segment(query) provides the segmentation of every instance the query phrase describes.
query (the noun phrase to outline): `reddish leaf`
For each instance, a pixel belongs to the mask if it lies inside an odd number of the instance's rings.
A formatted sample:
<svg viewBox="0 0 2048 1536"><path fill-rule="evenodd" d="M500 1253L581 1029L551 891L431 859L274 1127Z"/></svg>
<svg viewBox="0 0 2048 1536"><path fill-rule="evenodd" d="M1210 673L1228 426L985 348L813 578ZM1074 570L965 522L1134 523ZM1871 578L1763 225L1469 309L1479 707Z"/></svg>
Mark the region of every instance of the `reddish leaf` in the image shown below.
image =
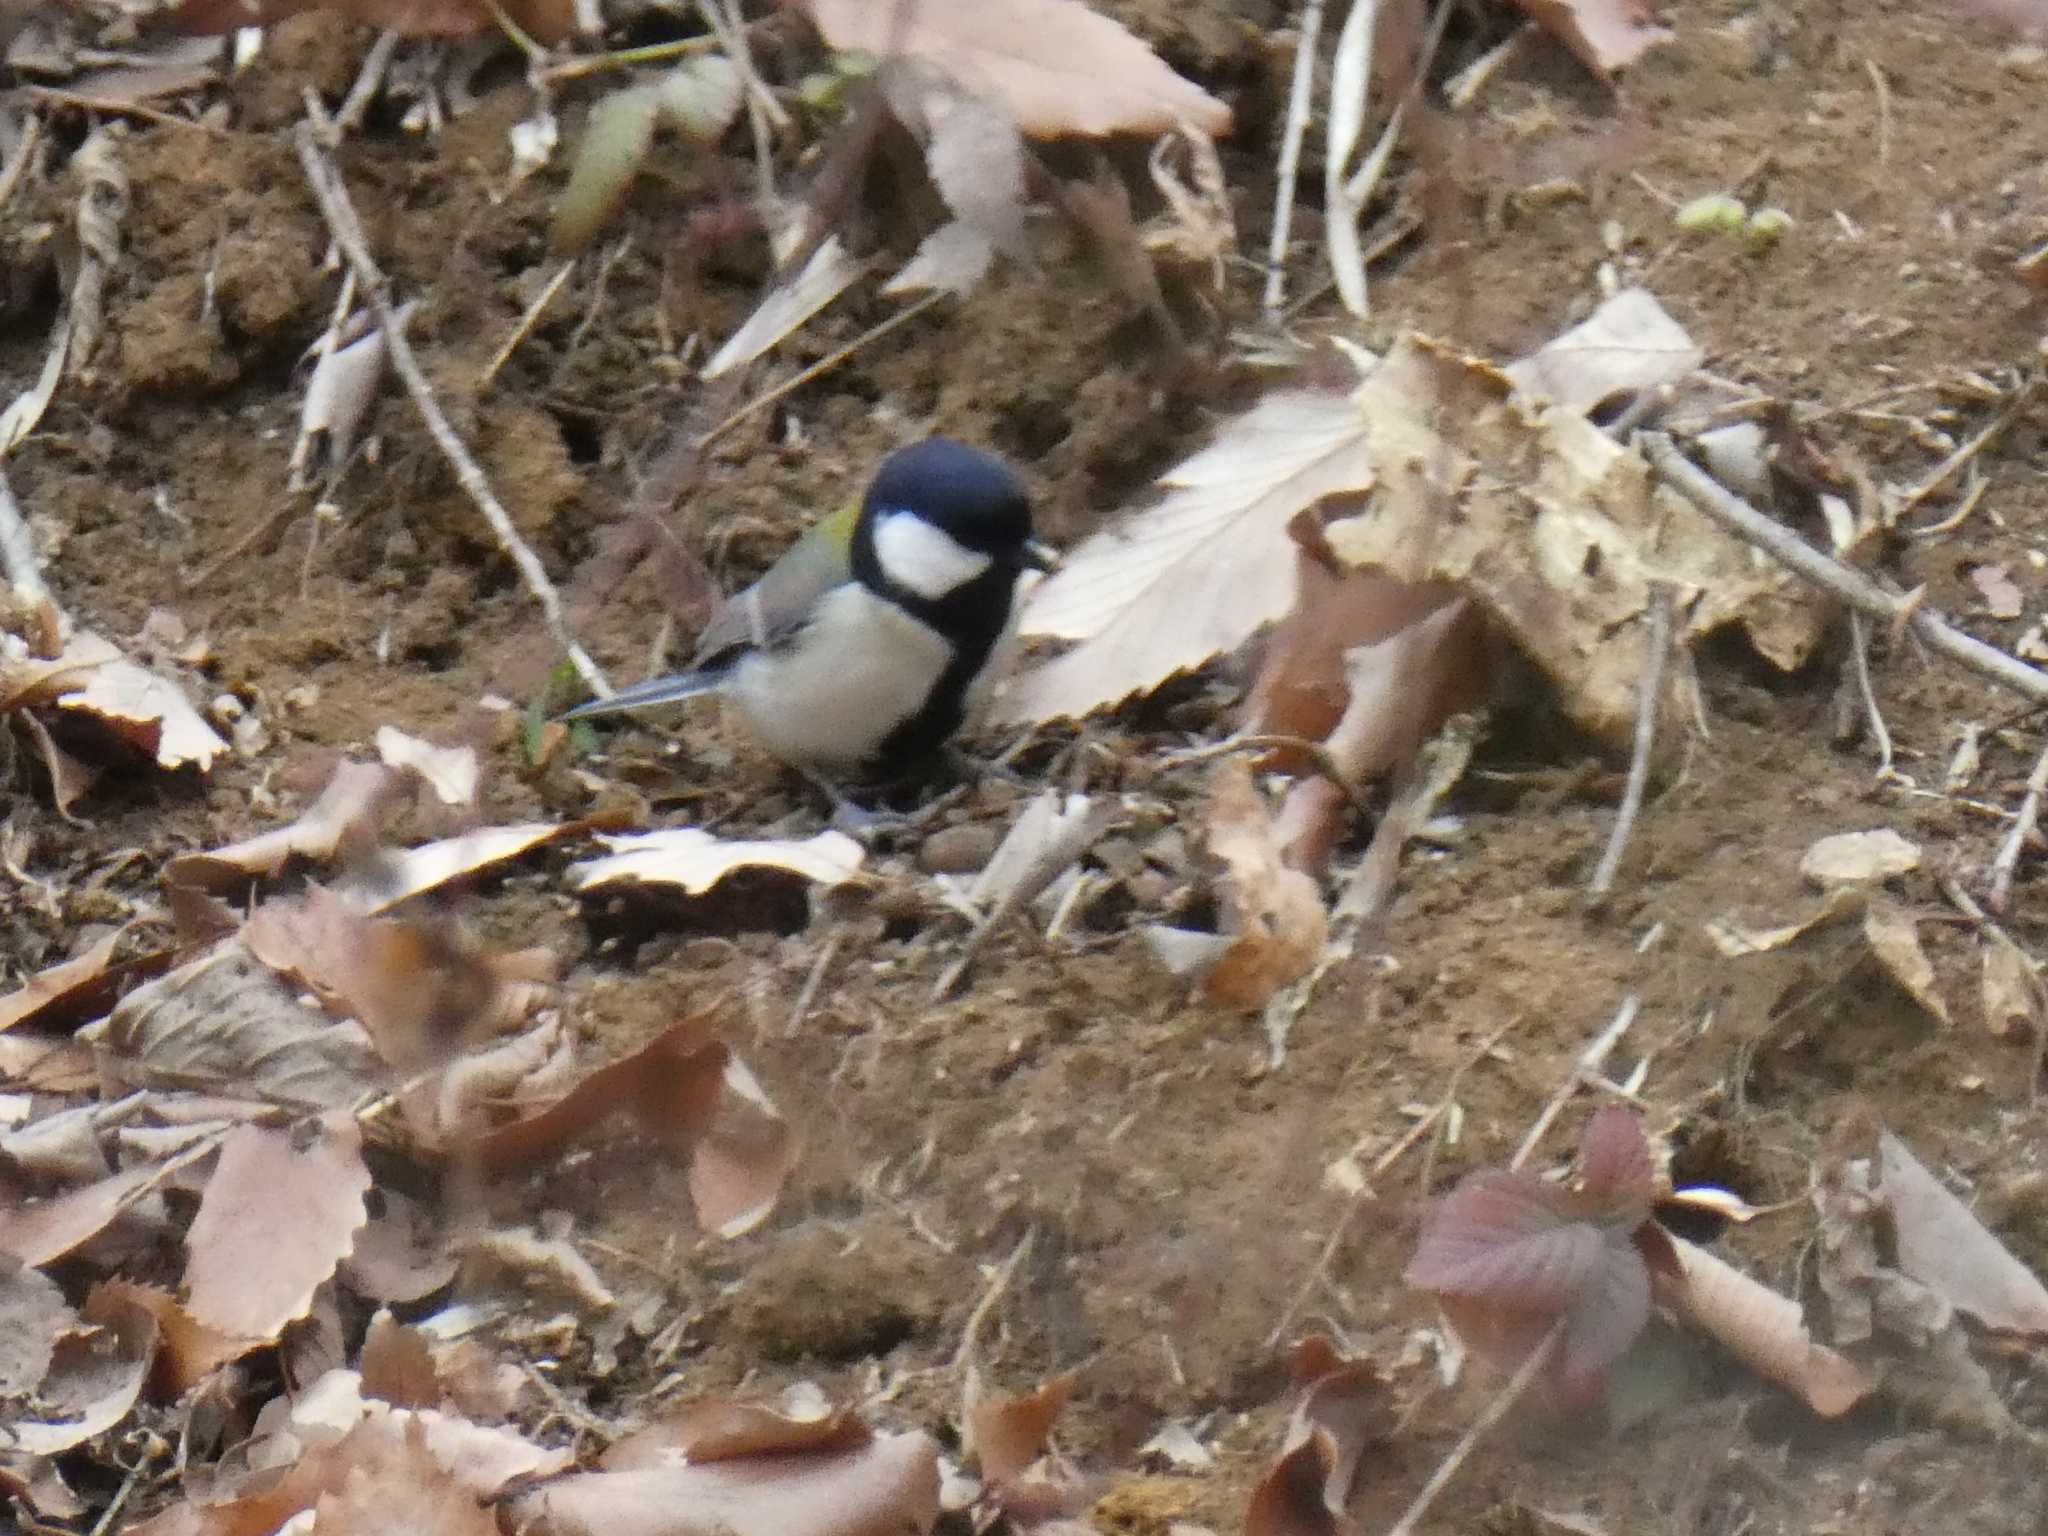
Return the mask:
<svg viewBox="0 0 2048 1536"><path fill-rule="evenodd" d="M1599 1272L1604 1244L1597 1229L1568 1215L1566 1192L1529 1173L1485 1169L1468 1177L1431 1215L1405 1278L1419 1289L1492 1299L1521 1308L1555 1312L1563 1310Z"/></svg>

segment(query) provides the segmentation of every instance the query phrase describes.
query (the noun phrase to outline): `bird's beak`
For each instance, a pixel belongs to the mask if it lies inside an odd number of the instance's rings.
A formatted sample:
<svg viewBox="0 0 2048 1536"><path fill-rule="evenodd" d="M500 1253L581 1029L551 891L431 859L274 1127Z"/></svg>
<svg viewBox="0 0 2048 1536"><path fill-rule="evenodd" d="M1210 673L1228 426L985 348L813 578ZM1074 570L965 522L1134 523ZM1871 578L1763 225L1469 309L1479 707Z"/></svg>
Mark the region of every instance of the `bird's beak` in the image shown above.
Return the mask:
<svg viewBox="0 0 2048 1536"><path fill-rule="evenodd" d="M1024 549L1024 565L1042 572L1051 572L1060 565L1060 556L1058 552L1043 542L1034 539L1026 542Z"/></svg>

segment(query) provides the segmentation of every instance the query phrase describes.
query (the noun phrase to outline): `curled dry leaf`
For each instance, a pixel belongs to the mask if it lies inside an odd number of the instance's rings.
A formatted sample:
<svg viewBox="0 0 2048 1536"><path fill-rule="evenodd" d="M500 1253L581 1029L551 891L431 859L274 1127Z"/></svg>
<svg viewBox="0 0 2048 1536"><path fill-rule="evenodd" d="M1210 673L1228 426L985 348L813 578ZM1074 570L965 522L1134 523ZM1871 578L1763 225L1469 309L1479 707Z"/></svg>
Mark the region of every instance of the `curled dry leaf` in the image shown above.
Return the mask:
<svg viewBox="0 0 2048 1536"><path fill-rule="evenodd" d="M1000 106L1031 137L1096 136L1128 132L1160 135L1186 121L1214 138L1231 132L1231 111L1222 102L1173 71L1142 41L1080 0L979 0L972 4L877 5L865 0L800 0L828 44L838 50L915 61L948 78L969 95Z"/></svg>
<svg viewBox="0 0 2048 1536"><path fill-rule="evenodd" d="M189 1257L184 1277L188 1311L195 1322L231 1336L269 1340L311 1307L316 1290L332 1276L368 1217L364 1200L371 1179L361 1157L361 1133L353 1116L340 1112L282 1130L246 1124L229 1131L186 1238Z"/></svg>
<svg viewBox="0 0 2048 1536"><path fill-rule="evenodd" d="M829 830L805 840L724 840L698 828L676 828L635 835L598 837L610 852L607 856L574 864L569 871L571 887L581 891L622 884L671 885L692 896L704 894L736 871L756 869L783 873L830 888L856 876L866 856L859 842L841 832Z"/></svg>
<svg viewBox="0 0 2048 1536"><path fill-rule="evenodd" d="M1015 1396L983 1395L970 1402L966 1410L965 1447L977 1456L983 1477L994 1486L1020 1476L1045 1452L1052 1427L1071 1398L1079 1378L1071 1371L1049 1379L1031 1392Z"/></svg>
<svg viewBox="0 0 2048 1536"><path fill-rule="evenodd" d="M677 1413L620 1439L608 1449L598 1463L605 1470L614 1472L674 1465L684 1461L700 1464L754 1456L825 1453L854 1449L869 1443L873 1432L854 1409L832 1407L819 1393L792 1388L778 1404L721 1397L706 1398L685 1406Z"/></svg>
<svg viewBox="0 0 2048 1536"><path fill-rule="evenodd" d="M126 1419L142 1393L157 1348L157 1326L151 1314L117 1296L107 1296L86 1311L86 1320L95 1326L66 1334L57 1343L35 1399L34 1417L19 1417L1 1427L10 1450L35 1456L57 1455L108 1431Z"/></svg>
<svg viewBox="0 0 2048 1536"><path fill-rule="evenodd" d="M375 845L383 813L402 783L399 775L381 764L342 762L311 806L293 823L208 853L182 855L167 862L163 876L168 884L192 886L230 896L243 893L251 880L279 875L294 859L319 864Z"/></svg>
<svg viewBox="0 0 2048 1536"><path fill-rule="evenodd" d="M341 889L368 911L377 912L510 861L549 844L599 831L615 831L630 823L630 814L622 811L564 823L539 822L480 828L404 850L385 850L371 866L354 871Z"/></svg>
<svg viewBox="0 0 2048 1536"><path fill-rule="evenodd" d="M565 1235L546 1235L524 1227L487 1229L467 1233L461 1243L464 1256L512 1273L523 1286L554 1292L591 1311L608 1311L617 1304L617 1297Z"/></svg>
<svg viewBox="0 0 2048 1536"><path fill-rule="evenodd" d="M705 364L702 377L709 381L759 358L843 293L868 269L866 263L849 255L839 235L832 235L819 245L801 270L769 291L748 318Z"/></svg>
<svg viewBox="0 0 2048 1536"><path fill-rule="evenodd" d="M1732 958L1767 953L1810 942L1819 943L1854 924L1872 959L1909 998L1942 1024L1951 1021L1946 1003L1936 989L1934 967L1918 941L1916 920L1904 908L1877 892L1854 886L1834 886L1815 910L1791 923L1769 928L1750 927L1727 917L1707 923L1707 935L1722 955Z"/></svg>
<svg viewBox="0 0 2048 1536"><path fill-rule="evenodd" d="M516 1520L535 1536L903 1536L930 1531L938 1513L938 1446L927 1434L915 1433L870 1435L851 1448L786 1451L618 1471L599 1471L566 1478L519 1499L512 1508Z"/></svg>
<svg viewBox="0 0 2048 1536"><path fill-rule="evenodd" d="M1025 234L1027 175L1026 151L1015 122L997 105L963 94L929 69L907 61L885 62L879 81L896 117L922 139L929 173L955 219L926 239L909 264L884 287L887 294L928 287L964 294L984 276L998 251L1019 260L1029 255Z"/></svg>
<svg viewBox="0 0 2048 1536"><path fill-rule="evenodd" d="M227 747L176 685L126 658L113 644L89 631L79 630L56 659L0 659L0 711L44 703L95 717L166 770L191 765L204 773Z"/></svg>
<svg viewBox="0 0 2048 1536"><path fill-rule="evenodd" d="M1288 1366L1298 1393L1281 1452L1253 1488L1245 1524L1245 1536L1341 1536L1354 1528L1345 1514L1364 1450L1391 1432L1394 1420L1392 1398L1387 1384L1370 1361L1347 1357L1325 1338L1315 1336L1294 1346Z"/></svg>
<svg viewBox="0 0 2048 1536"><path fill-rule="evenodd" d="M1603 81L1635 61L1650 48L1673 40L1674 33L1657 23L1652 0L1515 0L1516 5L1567 47Z"/></svg>
<svg viewBox="0 0 2048 1536"><path fill-rule="evenodd" d="M1889 1131L1879 1137L1882 1195L1890 1210L1897 1240L1898 1267L1906 1274L1934 1289L1958 1309L1989 1329L2038 1336L2048 1333L2048 1288Z"/></svg>
<svg viewBox="0 0 2048 1536"><path fill-rule="evenodd" d="M165 1290L121 1279L108 1279L96 1284L86 1306L88 1313L114 1306L133 1306L150 1314L159 1328L159 1345L146 1388L152 1402L173 1403L219 1367L259 1347L263 1341L224 1333L197 1321L183 1304Z"/></svg>
<svg viewBox="0 0 2048 1536"><path fill-rule="evenodd" d="M23 1024L46 1029L60 1029L82 1017L90 1018L110 1004L109 968L122 932L117 930L104 936L76 957L35 974L21 989L0 999L0 1033Z"/></svg>
<svg viewBox="0 0 2048 1536"><path fill-rule="evenodd" d="M496 1171L527 1166L556 1152L568 1141L617 1113L629 1114L646 1133L691 1150L690 1186L700 1225L726 1236L737 1235L764 1220L797 1156L798 1140L751 1075L711 1033L712 1014L681 1020L639 1051L597 1069L547 1108L483 1134L469 1150L484 1169Z"/></svg>
<svg viewBox="0 0 2048 1536"><path fill-rule="evenodd" d="M375 739L380 758L388 768L411 773L428 786L444 805L458 808L474 806L481 776L475 748L469 746L439 747L386 724L378 729Z"/></svg>
<svg viewBox="0 0 2048 1536"><path fill-rule="evenodd" d="M197 1088L302 1108L333 1108L349 1104L383 1081L385 1069L363 1028L353 1022L339 1024L300 1004L288 986L237 942L229 942L126 995L104 1021L81 1032L80 1038L99 1047L103 1095L111 1099L139 1087Z"/></svg>
<svg viewBox="0 0 2048 1536"><path fill-rule="evenodd" d="M1860 1365L1815 1339L1806 1326L1799 1303L1770 1289L1704 1249L1676 1236L1669 1239L1681 1271L1675 1279L1658 1277L1658 1297L1689 1325L1715 1339L1755 1372L1788 1388L1820 1416L1832 1418L1845 1413L1870 1392L1875 1382Z"/></svg>
<svg viewBox="0 0 2048 1536"><path fill-rule="evenodd" d="M1213 773L1205 821L1209 852L1224 865L1220 889L1223 908L1222 928L1233 940L1203 981L1206 995L1219 1002L1245 1008L1261 1007L1276 991L1307 973L1321 955L1328 936L1328 922L1315 879L1285 864L1272 821L1247 764L1238 759L1224 759Z"/></svg>

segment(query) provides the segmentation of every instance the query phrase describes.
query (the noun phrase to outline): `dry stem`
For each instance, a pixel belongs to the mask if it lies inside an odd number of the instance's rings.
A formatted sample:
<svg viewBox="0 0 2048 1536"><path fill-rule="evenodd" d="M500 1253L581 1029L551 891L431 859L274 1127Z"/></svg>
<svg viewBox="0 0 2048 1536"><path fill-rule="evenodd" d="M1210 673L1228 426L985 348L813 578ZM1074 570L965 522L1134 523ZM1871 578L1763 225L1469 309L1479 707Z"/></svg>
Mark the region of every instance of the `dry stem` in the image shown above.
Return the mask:
<svg viewBox="0 0 2048 1536"><path fill-rule="evenodd" d="M2009 914L2012 883L2021 853L2037 823L2043 794L2048 791L2048 747L2044 747L2027 781L2024 798L2013 824L1993 861L1986 905L1993 914L2003 917Z"/></svg>
<svg viewBox="0 0 2048 1536"><path fill-rule="evenodd" d="M1664 673L1670 647L1674 597L1673 587L1666 581L1653 581L1650 585L1648 615L1648 652L1640 685L1633 754L1623 797L1605 850L1592 878L1590 893L1596 900L1606 897L1612 886L1644 799L1654 747L1656 726L1662 698Z"/></svg>
<svg viewBox="0 0 2048 1536"><path fill-rule="evenodd" d="M385 337L392 364L461 485L483 515L541 607L546 622L589 690L600 699L614 692L603 673L568 630L557 591L537 556L519 535L509 515L493 493L482 470L447 419L398 322L388 280L376 264L342 178L321 147L319 136L332 128L316 97L307 93L308 120L300 124L294 137L301 164L333 239L355 273L365 299Z"/></svg>
<svg viewBox="0 0 2048 1536"><path fill-rule="evenodd" d="M12 493L3 462L0 462L0 567L18 598L26 605L55 604L41 573L33 536Z"/></svg>
<svg viewBox="0 0 2048 1536"><path fill-rule="evenodd" d="M1262 305L1269 319L1277 318L1284 301L1286 252L1290 234L1301 146L1309 123L1317 41L1325 7L1325 0L1306 0L1302 15L1288 103L1288 111L1278 158L1275 212L1268 254L1268 264Z"/></svg>
<svg viewBox="0 0 2048 1536"><path fill-rule="evenodd" d="M1636 438L1653 467L1701 511L1724 528L1768 554L1809 581L1836 594L1863 614L1908 628L1940 655L2037 703L2048 703L2048 674L1961 631L1918 599L1894 595L1860 572L1813 548L1797 535L1749 505L1683 456L1667 433L1644 432Z"/></svg>
<svg viewBox="0 0 2048 1536"><path fill-rule="evenodd" d="M1449 1454L1389 1531L1387 1536L1410 1536L1483 1436L1513 1407L1555 1355L1567 1318L1560 1316Z"/></svg>

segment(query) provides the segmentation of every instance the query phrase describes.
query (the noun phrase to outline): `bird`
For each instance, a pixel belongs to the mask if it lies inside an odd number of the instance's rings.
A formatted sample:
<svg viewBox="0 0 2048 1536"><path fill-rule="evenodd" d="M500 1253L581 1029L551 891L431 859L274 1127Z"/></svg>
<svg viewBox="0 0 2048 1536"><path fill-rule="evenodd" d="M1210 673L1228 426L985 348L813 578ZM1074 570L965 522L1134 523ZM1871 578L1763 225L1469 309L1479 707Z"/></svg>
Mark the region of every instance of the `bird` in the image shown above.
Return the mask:
<svg viewBox="0 0 2048 1536"><path fill-rule="evenodd" d="M816 523L758 581L727 601L705 627L688 670L648 680L565 712L567 721L659 709L701 694L718 693L732 702L762 747L834 795L834 784L898 781L938 755L987 702L1010 656L1022 584L1030 572L1051 570L1058 557L1034 536L1030 500L1020 476L998 457L946 436L932 436L893 451L879 466L860 501Z"/></svg>

